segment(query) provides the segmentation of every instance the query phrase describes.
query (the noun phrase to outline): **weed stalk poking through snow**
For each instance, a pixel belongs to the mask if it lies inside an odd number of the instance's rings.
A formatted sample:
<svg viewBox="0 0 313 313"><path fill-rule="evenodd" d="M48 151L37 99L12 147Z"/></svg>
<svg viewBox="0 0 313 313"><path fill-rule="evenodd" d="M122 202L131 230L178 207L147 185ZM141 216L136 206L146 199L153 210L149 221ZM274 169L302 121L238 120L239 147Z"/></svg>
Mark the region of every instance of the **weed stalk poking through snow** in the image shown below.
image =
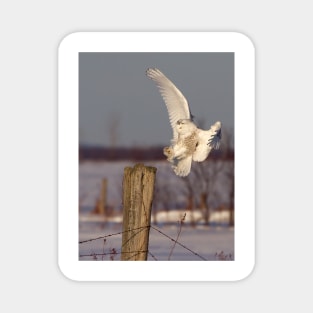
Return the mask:
<svg viewBox="0 0 313 313"><path fill-rule="evenodd" d="M179 224L179 230L176 238L174 242L174 244L171 250L168 258L169 261L171 257L176 244L180 235L182 228L182 226L184 222L186 215L186 213L184 213L184 214L180 220L179 222L178 220Z"/></svg>

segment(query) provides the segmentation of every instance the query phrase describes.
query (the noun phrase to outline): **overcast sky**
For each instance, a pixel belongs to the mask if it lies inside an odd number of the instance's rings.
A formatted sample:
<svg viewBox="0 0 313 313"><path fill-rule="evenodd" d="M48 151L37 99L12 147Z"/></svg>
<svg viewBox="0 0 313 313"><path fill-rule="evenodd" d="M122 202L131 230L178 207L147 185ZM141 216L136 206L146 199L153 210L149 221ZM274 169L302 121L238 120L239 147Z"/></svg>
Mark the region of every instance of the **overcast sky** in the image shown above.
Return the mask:
<svg viewBox="0 0 313 313"><path fill-rule="evenodd" d="M79 58L79 123L80 143L107 146L112 144L112 132L117 135L114 141L117 146L168 145L171 139L172 131L164 102L154 82L146 77L145 72L148 67L155 67L161 70L181 91L188 101L191 113L195 116L195 121L201 121L206 130L216 121L220 120L225 128L233 131L234 125L234 53L80 53Z"/></svg>

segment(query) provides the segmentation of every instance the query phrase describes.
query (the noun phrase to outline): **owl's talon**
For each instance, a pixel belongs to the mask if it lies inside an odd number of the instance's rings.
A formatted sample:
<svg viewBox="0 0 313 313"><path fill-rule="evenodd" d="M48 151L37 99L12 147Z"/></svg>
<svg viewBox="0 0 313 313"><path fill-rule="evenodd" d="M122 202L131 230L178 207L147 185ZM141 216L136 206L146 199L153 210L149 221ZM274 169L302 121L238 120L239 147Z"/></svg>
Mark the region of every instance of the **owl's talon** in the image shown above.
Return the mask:
<svg viewBox="0 0 313 313"><path fill-rule="evenodd" d="M172 161L174 157L174 152L172 148L170 147L165 147L163 150L164 155L166 156L168 161Z"/></svg>

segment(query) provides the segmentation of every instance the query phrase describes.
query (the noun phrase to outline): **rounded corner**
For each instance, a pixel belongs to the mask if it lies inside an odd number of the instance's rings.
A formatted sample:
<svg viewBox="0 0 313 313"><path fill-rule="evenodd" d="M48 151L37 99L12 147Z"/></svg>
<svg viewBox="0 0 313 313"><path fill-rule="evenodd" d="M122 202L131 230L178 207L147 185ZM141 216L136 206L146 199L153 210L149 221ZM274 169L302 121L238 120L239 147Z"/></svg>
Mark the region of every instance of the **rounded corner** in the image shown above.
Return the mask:
<svg viewBox="0 0 313 313"><path fill-rule="evenodd" d="M66 268L65 270L61 264L60 265L60 260L57 265L59 271L62 275L63 276L68 280L72 282L79 282L79 280L72 277L66 273Z"/></svg>
<svg viewBox="0 0 313 313"><path fill-rule="evenodd" d="M58 48L59 52L65 45L65 47L69 45L73 42L73 37L75 37L79 34L81 33L79 32L73 32L69 33L62 37L60 41L59 40Z"/></svg>
<svg viewBox="0 0 313 313"><path fill-rule="evenodd" d="M254 273L256 264L254 260L253 262L249 268L243 273L243 276L238 278L233 281L237 282L240 282L249 278Z"/></svg>
<svg viewBox="0 0 313 313"><path fill-rule="evenodd" d="M241 41L245 44L249 46L255 51L255 46L254 42L248 35L241 32L234 32L232 33L239 37Z"/></svg>

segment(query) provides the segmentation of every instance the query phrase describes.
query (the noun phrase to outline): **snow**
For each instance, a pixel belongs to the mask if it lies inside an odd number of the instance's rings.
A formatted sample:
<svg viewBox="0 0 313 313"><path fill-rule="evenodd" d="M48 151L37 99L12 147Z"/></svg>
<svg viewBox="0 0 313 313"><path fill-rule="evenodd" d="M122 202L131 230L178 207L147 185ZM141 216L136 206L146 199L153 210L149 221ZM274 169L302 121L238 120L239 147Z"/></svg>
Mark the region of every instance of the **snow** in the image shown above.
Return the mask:
<svg viewBox="0 0 313 313"><path fill-rule="evenodd" d="M92 240L79 244L79 261L92 260L120 260L120 254L122 235L122 212L121 207L123 171L125 166L133 166L135 162L87 162L80 163L79 172L80 206L79 221L79 241ZM206 260L234 259L234 228L227 225L229 213L225 211L211 211L210 216L210 226L205 224L200 210L196 209L192 212L182 208L166 210L153 208L152 214L149 241L149 251L148 260L155 261L168 260L170 255L170 260L193 260L197 261ZM108 178L108 190L107 201L110 206L114 208L113 212L109 217L91 213L99 194L103 177ZM159 162L145 162L145 165L157 166L157 175L170 184L177 184L177 178L171 171L168 162L157 161ZM178 235L181 225L181 229L171 257L170 252ZM181 218L186 212L186 216L182 226L180 222ZM175 199L183 200L182 194L177 194ZM192 225L191 221L195 221L195 225Z"/></svg>
<svg viewBox="0 0 313 313"><path fill-rule="evenodd" d="M176 244L170 260L202 260L203 258L207 260L217 260L216 254L223 252L234 256L234 228L216 226L212 227L202 225L195 227L183 224L177 241L186 247ZM85 222L80 223L80 229L79 240L82 241L98 238L100 239L84 242L79 245L79 251L80 255L89 255L89 256L80 257L80 260L94 260L93 254L99 254L108 253L104 256L98 255L96 260L110 260L110 252L114 249L118 252L120 252L122 237L122 223L106 223L93 221ZM152 225L149 237L149 251L153 254L148 256L148 260L168 260L169 255L174 243L168 236L175 240L179 231L180 225L179 223L168 225ZM114 256L114 260L120 260L120 255L118 254ZM112 236L104 237L112 234ZM193 251L187 250L185 247Z"/></svg>

